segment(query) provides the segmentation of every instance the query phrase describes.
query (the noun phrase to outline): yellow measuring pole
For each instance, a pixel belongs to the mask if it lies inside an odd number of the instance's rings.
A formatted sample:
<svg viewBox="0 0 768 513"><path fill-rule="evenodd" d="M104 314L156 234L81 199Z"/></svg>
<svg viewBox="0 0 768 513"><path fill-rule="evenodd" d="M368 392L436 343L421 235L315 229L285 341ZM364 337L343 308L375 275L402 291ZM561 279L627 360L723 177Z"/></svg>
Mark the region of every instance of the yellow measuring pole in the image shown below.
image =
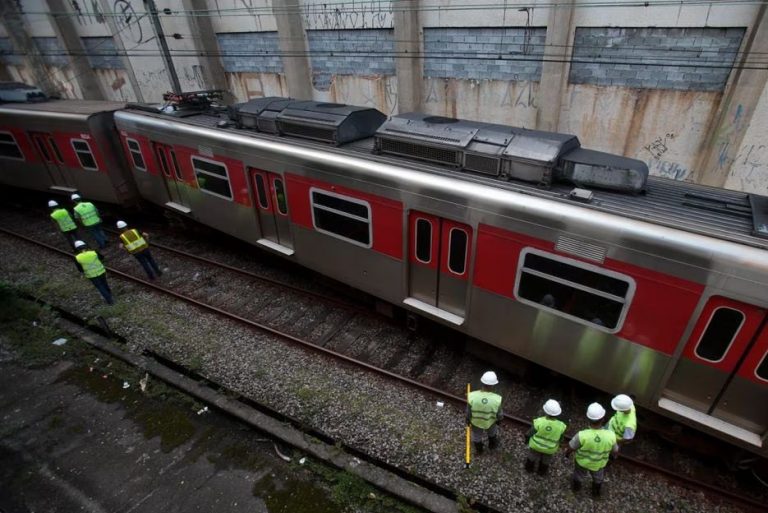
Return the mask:
<svg viewBox="0 0 768 513"><path fill-rule="evenodd" d="M469 425L467 425L466 428L465 454L465 468L469 468L471 463L471 429ZM467 385L467 402L469 405L469 396L471 389L469 382Z"/></svg>

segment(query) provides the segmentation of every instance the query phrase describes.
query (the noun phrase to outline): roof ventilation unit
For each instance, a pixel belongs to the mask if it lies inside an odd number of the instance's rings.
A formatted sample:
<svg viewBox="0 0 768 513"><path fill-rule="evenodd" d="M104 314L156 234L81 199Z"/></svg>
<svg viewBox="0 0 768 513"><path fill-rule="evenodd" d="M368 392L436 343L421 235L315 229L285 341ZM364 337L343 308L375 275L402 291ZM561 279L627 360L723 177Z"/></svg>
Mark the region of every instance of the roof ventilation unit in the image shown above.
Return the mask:
<svg viewBox="0 0 768 513"><path fill-rule="evenodd" d="M257 130L266 133L279 134L276 121L277 117L282 110L293 103L300 103L290 98L280 97L264 97L250 100L244 103L240 103L229 107L228 110L229 117L235 122L238 128L248 128Z"/></svg>
<svg viewBox="0 0 768 513"><path fill-rule="evenodd" d="M19 82L7 81L2 81L0 84L0 103L12 102L15 103L38 102L46 101L48 98L39 88Z"/></svg>
<svg viewBox="0 0 768 513"><path fill-rule="evenodd" d="M637 194L645 191L649 172L648 167L643 161L583 148L579 148L561 157L561 179L567 181L584 188L599 188Z"/></svg>
<svg viewBox="0 0 768 513"><path fill-rule="evenodd" d="M372 136L386 119L384 114L373 108L352 106L335 103L326 103L310 101L290 103L276 116L277 126L281 134L293 136L339 145Z"/></svg>
<svg viewBox="0 0 768 513"><path fill-rule="evenodd" d="M377 132L375 138L375 150L380 153L402 156L452 166L477 173L549 184L552 178L552 172L560 155L580 145L576 136L534 131L495 124L468 121L416 113L409 113L390 118Z"/></svg>

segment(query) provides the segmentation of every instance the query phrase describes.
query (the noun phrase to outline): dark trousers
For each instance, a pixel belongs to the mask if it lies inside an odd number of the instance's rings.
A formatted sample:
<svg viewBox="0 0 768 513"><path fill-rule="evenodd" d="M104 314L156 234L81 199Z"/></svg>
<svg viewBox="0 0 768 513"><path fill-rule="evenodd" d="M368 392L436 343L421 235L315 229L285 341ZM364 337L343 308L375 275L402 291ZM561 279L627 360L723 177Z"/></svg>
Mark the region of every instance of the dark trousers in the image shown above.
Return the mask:
<svg viewBox="0 0 768 513"><path fill-rule="evenodd" d="M90 278L90 280L103 297L108 304L114 304L114 302L111 291L106 278L106 273L96 277Z"/></svg>
<svg viewBox="0 0 768 513"><path fill-rule="evenodd" d="M99 249L103 249L106 245L106 237L102 227L102 223L98 223L86 227L86 229L99 247Z"/></svg>
<svg viewBox="0 0 768 513"><path fill-rule="evenodd" d="M70 245L70 247L74 248L74 244L77 239L78 241L78 234L77 230L70 230L72 231L61 232L64 237L69 245Z"/></svg>
<svg viewBox="0 0 768 513"><path fill-rule="evenodd" d="M151 281L162 275L162 273L159 267L153 258L149 250L146 249L138 253L133 254L142 266Z"/></svg>

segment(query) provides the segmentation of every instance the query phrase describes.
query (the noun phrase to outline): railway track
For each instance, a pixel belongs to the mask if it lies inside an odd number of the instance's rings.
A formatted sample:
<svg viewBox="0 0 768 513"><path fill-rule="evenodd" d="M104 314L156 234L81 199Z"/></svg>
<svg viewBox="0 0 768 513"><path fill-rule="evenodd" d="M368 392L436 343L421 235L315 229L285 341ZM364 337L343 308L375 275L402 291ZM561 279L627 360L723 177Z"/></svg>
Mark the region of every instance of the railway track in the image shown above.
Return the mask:
<svg viewBox="0 0 768 513"><path fill-rule="evenodd" d="M446 349L433 341L415 340L410 333L398 329L367 310L330 294L320 293L271 279L264 280L250 272L169 247L162 248L156 242L152 246L179 259L170 265L184 269L158 283L152 283L134 276L142 271L130 256L110 262L109 270L119 277L236 321L281 339L433 395L441 400L462 404L465 400L457 391L483 367L461 365L461 358L456 350L452 356L445 358ZM647 471L662 474L671 480L756 510L764 510L763 502L733 491L683 475L678 472L640 459L622 456L621 461ZM1 232L68 257L72 256L61 241L45 241L1 228ZM216 282L231 284L238 275L238 291L243 288L248 291L245 295L221 293L211 284L192 279L197 275L213 276L214 269ZM523 429L529 425L528 419L506 413L505 418ZM157 259L167 264L158 251ZM429 363L433 360L439 363L435 367ZM242 280L253 280L244 284Z"/></svg>

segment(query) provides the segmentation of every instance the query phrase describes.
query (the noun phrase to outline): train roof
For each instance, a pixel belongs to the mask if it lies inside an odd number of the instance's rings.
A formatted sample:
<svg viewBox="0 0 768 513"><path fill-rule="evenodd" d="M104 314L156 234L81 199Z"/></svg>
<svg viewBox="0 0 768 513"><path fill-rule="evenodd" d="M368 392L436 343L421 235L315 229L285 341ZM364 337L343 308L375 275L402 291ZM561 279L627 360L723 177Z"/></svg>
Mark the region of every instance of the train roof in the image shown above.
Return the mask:
<svg viewBox="0 0 768 513"><path fill-rule="evenodd" d="M44 102L24 103L8 103L0 105L0 114L25 114L33 116L39 114L67 115L82 116L83 120L95 114L106 112L113 112L122 109L126 106L125 102L98 101L80 100L49 100Z"/></svg>
<svg viewBox="0 0 768 513"><path fill-rule="evenodd" d="M228 117L201 113L178 118L145 111L131 111L138 114L162 119L166 122L195 125L219 132L231 132L243 136L282 142L360 157L425 172L429 172L452 178L581 206L587 212L591 209L743 244L768 250L768 197L657 177L649 177L646 191L640 195L597 189L592 190L594 197L590 203L581 203L571 199L572 184L554 183L547 188L517 180L504 181L479 174L460 171L447 167L400 157L374 154L374 138L370 137L335 147L330 145L296 138L271 135L251 130L216 126Z"/></svg>

